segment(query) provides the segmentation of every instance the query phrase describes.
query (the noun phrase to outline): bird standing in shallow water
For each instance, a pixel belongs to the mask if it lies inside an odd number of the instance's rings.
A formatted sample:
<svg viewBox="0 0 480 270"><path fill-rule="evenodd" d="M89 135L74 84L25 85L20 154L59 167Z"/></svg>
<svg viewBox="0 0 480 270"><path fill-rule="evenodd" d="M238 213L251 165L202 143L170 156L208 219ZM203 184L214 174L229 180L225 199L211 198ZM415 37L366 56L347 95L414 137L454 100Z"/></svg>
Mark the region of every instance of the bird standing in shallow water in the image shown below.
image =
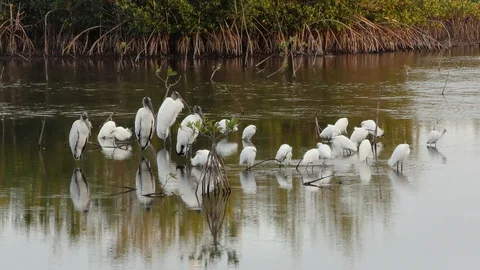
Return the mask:
<svg viewBox="0 0 480 270"><path fill-rule="evenodd" d="M378 137L380 137L384 135L384 130L379 127L377 128L375 121L371 120L366 120L361 122L361 126L365 129L371 134L374 135L376 130L377 134L375 135Z"/></svg>
<svg viewBox="0 0 480 270"><path fill-rule="evenodd" d="M238 130L238 124L234 126L231 130L227 126L230 120L228 119L223 119L221 120L215 124L219 129L221 133L225 135L228 132L234 132Z"/></svg>
<svg viewBox="0 0 480 270"><path fill-rule="evenodd" d="M296 167L297 172L300 165L306 165L305 171L306 170L307 170L309 165L312 165L312 172L313 170L313 165L316 165L320 160L318 149L319 148L315 148L308 150L303 156L301 160L299 162Z"/></svg>
<svg viewBox="0 0 480 270"><path fill-rule="evenodd" d="M280 166L284 165L287 166L290 164L292 156L292 148L290 145L286 144L282 144L277 152L275 159L280 163Z"/></svg>
<svg viewBox="0 0 480 270"><path fill-rule="evenodd" d="M358 144L357 145L367 137L369 133L365 128L361 127L354 127L354 130L352 134L351 135L350 140L356 144Z"/></svg>
<svg viewBox="0 0 480 270"><path fill-rule="evenodd" d="M253 166L254 162L255 162L256 152L257 152L256 148L251 146L246 146L242 151L240 155L239 164L241 165L245 165L248 167L246 168Z"/></svg>
<svg viewBox="0 0 480 270"><path fill-rule="evenodd" d="M328 124L326 128L322 130L321 134L320 132L320 137L323 138L324 138L330 141L331 140L335 137L341 134L341 131L333 125L329 124Z"/></svg>
<svg viewBox="0 0 480 270"><path fill-rule="evenodd" d="M69 142L72 153L75 160L79 160L82 156L88 141L88 140L92 126L88 119L88 115L85 111L79 119L75 121L72 125L69 135Z"/></svg>
<svg viewBox="0 0 480 270"><path fill-rule="evenodd" d="M150 97L144 97L142 101L143 107L138 110L136 115L135 122L135 132L139 143L142 150L149 146L152 138L155 126L155 120L153 108Z"/></svg>
<svg viewBox="0 0 480 270"><path fill-rule="evenodd" d="M183 110L184 106L183 100L178 92L172 91L171 97L167 97L163 102L158 111L157 118L156 130L157 136L165 141L169 137L170 133L170 127L174 124L179 113Z"/></svg>
<svg viewBox="0 0 480 270"><path fill-rule="evenodd" d="M403 164L406 160L408 157L410 153L410 146L407 144L399 144L395 149L392 155L388 161L388 165L393 168L395 165L396 167L397 173L399 170L399 166L401 166L401 172L403 172Z"/></svg>
<svg viewBox="0 0 480 270"><path fill-rule="evenodd" d="M436 144L439 140L446 132L447 131L445 128L441 134L440 131L433 129L428 136L427 141L427 147L432 147L436 148Z"/></svg>
<svg viewBox="0 0 480 270"><path fill-rule="evenodd" d="M347 133L348 121L348 119L346 118L340 118L339 121L338 119L334 125L334 127L340 131L342 133Z"/></svg>
<svg viewBox="0 0 480 270"><path fill-rule="evenodd" d="M329 145L320 143L317 143L317 146L320 160L321 159L323 159L323 164L326 164L326 159L330 159L331 157L331 149Z"/></svg>
<svg viewBox="0 0 480 270"><path fill-rule="evenodd" d="M194 143L199 133L198 127L196 125L197 121L202 125L203 114L200 106L193 106L193 114L188 115L182 122L178 130L177 135L176 153L180 156L185 156L190 149L192 144Z"/></svg>
<svg viewBox="0 0 480 270"><path fill-rule="evenodd" d="M362 141L359 147L359 156L360 160L366 162L367 160L367 158L372 158L373 156L372 146L369 140L366 139Z"/></svg>

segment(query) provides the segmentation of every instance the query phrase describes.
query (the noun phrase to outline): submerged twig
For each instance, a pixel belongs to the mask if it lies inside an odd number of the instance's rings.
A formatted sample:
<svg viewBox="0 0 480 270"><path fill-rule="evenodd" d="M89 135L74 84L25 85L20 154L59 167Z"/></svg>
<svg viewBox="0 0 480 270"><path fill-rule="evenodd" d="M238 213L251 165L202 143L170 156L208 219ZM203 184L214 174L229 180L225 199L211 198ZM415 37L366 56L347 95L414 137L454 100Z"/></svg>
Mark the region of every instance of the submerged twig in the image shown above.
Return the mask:
<svg viewBox="0 0 480 270"><path fill-rule="evenodd" d="M443 89L441 95L444 96L444 91L445 93L446 86L448 82L449 77L449 73L448 71L447 75Z"/></svg>
<svg viewBox="0 0 480 270"><path fill-rule="evenodd" d="M317 179L312 180L307 182L302 183L302 185L306 186L307 185L311 185L311 184L319 181L329 177L332 177L336 174L332 174L330 175L321 177Z"/></svg>

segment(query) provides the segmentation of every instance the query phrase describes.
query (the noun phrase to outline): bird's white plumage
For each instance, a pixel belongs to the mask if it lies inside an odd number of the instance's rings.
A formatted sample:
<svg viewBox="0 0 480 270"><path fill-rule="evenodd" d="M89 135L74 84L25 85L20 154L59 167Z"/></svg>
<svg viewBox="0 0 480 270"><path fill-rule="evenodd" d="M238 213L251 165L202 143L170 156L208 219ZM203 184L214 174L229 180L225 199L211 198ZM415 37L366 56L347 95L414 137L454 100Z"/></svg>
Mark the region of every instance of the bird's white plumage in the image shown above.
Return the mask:
<svg viewBox="0 0 480 270"><path fill-rule="evenodd" d="M322 131L320 135L321 138L332 139L337 136L341 134L341 131L333 125L329 124L328 124L326 128L322 130Z"/></svg>
<svg viewBox="0 0 480 270"><path fill-rule="evenodd" d="M441 137L445 134L446 130L446 129L441 133L440 131L433 129L429 134L427 138L427 145L436 144Z"/></svg>
<svg viewBox="0 0 480 270"><path fill-rule="evenodd" d="M242 140L251 140L251 139L256 132L256 126L254 125L248 125L243 131L242 136Z"/></svg>
<svg viewBox="0 0 480 270"><path fill-rule="evenodd" d="M207 162L208 157L210 152L209 150L204 149L202 150L198 150L196 153L195 157L191 159L191 162L192 166L205 166Z"/></svg>
<svg viewBox="0 0 480 270"><path fill-rule="evenodd" d="M196 113L187 116L181 123L177 133L177 138L176 151L178 155L183 156L186 154L190 147L195 141L198 135L199 131L195 124L198 122L202 123L202 117Z"/></svg>
<svg viewBox="0 0 480 270"><path fill-rule="evenodd" d="M249 146L243 149L240 155L239 162L240 165L245 165L249 167L253 165L255 161L256 153L257 151L255 147Z"/></svg>
<svg viewBox="0 0 480 270"><path fill-rule="evenodd" d="M150 143L154 131L155 123L154 124L155 119L152 111L147 107L141 107L137 112L135 120L135 132L140 145L143 151Z"/></svg>
<svg viewBox="0 0 480 270"><path fill-rule="evenodd" d="M83 153L90 135L91 125L87 118L85 120L81 118L81 119L75 121L72 125L69 135L69 142L71 151L73 155L74 159L79 160Z"/></svg>
<svg viewBox="0 0 480 270"><path fill-rule="evenodd" d="M333 138L332 143L334 147L335 148L339 150L343 151L347 150L355 152L357 151L357 147L355 143L353 143L350 139L343 135L340 135Z"/></svg>
<svg viewBox="0 0 480 270"><path fill-rule="evenodd" d="M150 194L155 193L155 180L148 161L146 159L142 158L137 171L136 176L136 190L137 198L141 204L145 205L148 208L152 204L153 198L149 196L144 196Z"/></svg>
<svg viewBox="0 0 480 270"><path fill-rule="evenodd" d="M115 122L110 120L108 121L106 121L102 126L97 137L99 139L104 139L113 138L112 132L115 130L116 126Z"/></svg>
<svg viewBox="0 0 480 270"><path fill-rule="evenodd" d="M319 155L318 148L314 148L309 150L303 155L303 157L301 161L300 161L299 165L313 165L318 164L320 160Z"/></svg>
<svg viewBox="0 0 480 270"><path fill-rule="evenodd" d="M395 149L392 154L389 160L388 161L388 165L391 167L393 167L399 163L401 163L405 162L408 157L410 153L410 148L408 144L399 144Z"/></svg>
<svg viewBox="0 0 480 270"><path fill-rule="evenodd" d="M288 165L290 164L292 156L292 148L290 145L286 144L282 144L276 154L275 159L280 162L280 164L289 166Z"/></svg>
<svg viewBox="0 0 480 270"><path fill-rule="evenodd" d="M223 119L216 123L216 124L220 130L220 131L222 134L226 134L229 130L227 126L230 120L227 119ZM235 125L233 128L232 132L234 132L238 130L238 125Z"/></svg>
<svg viewBox="0 0 480 270"><path fill-rule="evenodd" d="M337 120L335 124L334 123L335 128L341 132L342 133L347 133L348 121L348 119L346 118L339 118L341 119Z"/></svg>
<svg viewBox="0 0 480 270"><path fill-rule="evenodd" d="M168 96L164 101L160 107L158 111L157 118L156 132L158 137L165 140L170 134L170 130L171 126L175 123L177 117L184 107L183 101L179 98L175 100Z"/></svg>
<svg viewBox="0 0 480 270"><path fill-rule="evenodd" d="M70 185L70 196L72 200L74 206L76 210L84 212L88 211L90 203L90 189L88 184L82 172L79 168L75 168L73 172Z"/></svg>
<svg viewBox="0 0 480 270"><path fill-rule="evenodd" d="M132 133L130 129L121 127L122 126L117 126L112 132L113 137L117 140L120 141L124 141L130 139L132 135Z"/></svg>
<svg viewBox="0 0 480 270"><path fill-rule="evenodd" d="M317 147L319 156L319 158L324 160L332 158L331 157L331 149L329 145L321 143L317 143Z"/></svg>
<svg viewBox="0 0 480 270"><path fill-rule="evenodd" d="M359 143L365 139L368 135L369 133L365 128L361 127L354 127L354 130L350 137L350 140L358 145L358 143Z"/></svg>
<svg viewBox="0 0 480 270"><path fill-rule="evenodd" d="M375 130L377 126L374 120L366 120L361 122L361 126L365 129L371 134L374 135L375 131ZM384 130L379 127L378 126L377 133L377 137L380 137L384 135Z"/></svg>
<svg viewBox="0 0 480 270"><path fill-rule="evenodd" d="M373 153L371 144L369 140L365 139L360 143L359 150L359 159L362 161L366 161L368 157L369 158L373 158Z"/></svg>

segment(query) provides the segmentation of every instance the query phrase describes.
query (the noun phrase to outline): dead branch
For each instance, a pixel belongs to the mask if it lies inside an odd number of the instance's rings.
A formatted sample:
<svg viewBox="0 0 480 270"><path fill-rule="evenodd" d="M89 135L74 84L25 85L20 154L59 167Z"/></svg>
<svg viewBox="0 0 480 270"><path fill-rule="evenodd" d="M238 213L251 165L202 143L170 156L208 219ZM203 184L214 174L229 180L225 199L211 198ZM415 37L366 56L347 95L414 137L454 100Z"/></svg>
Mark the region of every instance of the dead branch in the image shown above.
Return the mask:
<svg viewBox="0 0 480 270"><path fill-rule="evenodd" d="M269 158L271 159L267 159L259 162L251 166L246 168L246 170L250 170L255 167L264 163L268 161L275 161L280 162L280 161L274 158Z"/></svg>
<svg viewBox="0 0 480 270"><path fill-rule="evenodd" d="M336 174L332 174L330 175L321 177L317 179L302 183L302 185L306 186L324 179L330 177L332 177Z"/></svg>
<svg viewBox="0 0 480 270"><path fill-rule="evenodd" d="M45 127L46 117L46 115L42 121L42 127L40 135L38 142L38 149L41 149L41 144L43 136L44 129Z"/></svg>
<svg viewBox="0 0 480 270"><path fill-rule="evenodd" d="M449 73L448 71L445 83L442 91L441 95L444 96L444 92L446 88L446 86L448 82L449 77Z"/></svg>

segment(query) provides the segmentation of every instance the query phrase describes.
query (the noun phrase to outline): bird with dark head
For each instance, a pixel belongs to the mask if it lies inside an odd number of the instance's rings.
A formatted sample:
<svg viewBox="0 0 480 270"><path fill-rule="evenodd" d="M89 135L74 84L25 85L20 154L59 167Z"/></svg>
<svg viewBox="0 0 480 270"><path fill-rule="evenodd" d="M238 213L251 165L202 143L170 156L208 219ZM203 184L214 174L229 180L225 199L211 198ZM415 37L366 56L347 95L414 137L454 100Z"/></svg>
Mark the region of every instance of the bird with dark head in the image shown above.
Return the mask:
<svg viewBox="0 0 480 270"><path fill-rule="evenodd" d="M193 113L196 114L198 114L203 120L204 115L203 117L203 113L201 107L197 105L196 104L193 108Z"/></svg>
<svg viewBox="0 0 480 270"><path fill-rule="evenodd" d="M142 101L144 107L148 109L152 112L153 115L154 113L154 111L153 106L151 100L148 96L145 96Z"/></svg>
<svg viewBox="0 0 480 270"><path fill-rule="evenodd" d="M177 91L173 91L171 94L171 98L174 100L178 100L177 99L182 97L180 95Z"/></svg>
<svg viewBox="0 0 480 270"><path fill-rule="evenodd" d="M136 115L135 122L135 133L137 137L139 143L143 151L147 146L149 146L152 138L155 127L155 119L153 111L153 108L150 97L145 96L142 101L143 107L138 110Z"/></svg>
<svg viewBox="0 0 480 270"><path fill-rule="evenodd" d="M69 141L70 147L75 160L79 160L83 153L87 144L90 134L92 126L88 119L88 115L85 111L80 117L80 119L76 120L72 125L69 135Z"/></svg>

